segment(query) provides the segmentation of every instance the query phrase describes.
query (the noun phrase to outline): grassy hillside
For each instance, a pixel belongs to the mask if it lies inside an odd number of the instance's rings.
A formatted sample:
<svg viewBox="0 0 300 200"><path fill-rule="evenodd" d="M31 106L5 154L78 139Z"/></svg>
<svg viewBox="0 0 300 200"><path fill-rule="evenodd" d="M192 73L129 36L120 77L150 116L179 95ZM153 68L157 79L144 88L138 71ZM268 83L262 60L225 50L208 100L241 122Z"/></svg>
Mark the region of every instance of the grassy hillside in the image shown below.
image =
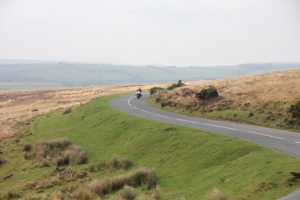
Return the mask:
<svg viewBox="0 0 300 200"><path fill-rule="evenodd" d="M161 108L194 116L248 123L278 128L300 131L300 122L292 118L292 114L289 111L290 107L300 101L300 70L290 70L281 72L269 73L257 75L246 76L228 79L207 81L200 81L196 83L172 90L165 90L158 93L153 97L151 102ZM200 92L203 88L209 87L210 85L215 86L220 96L209 100L199 100L196 94Z"/></svg>
<svg viewBox="0 0 300 200"><path fill-rule="evenodd" d="M189 200L207 199L208 193L216 187L224 192L229 199L275 199L284 195L299 187L299 183L291 181L290 171L297 171L300 167L300 161L288 156L277 153L262 147L232 138L225 137L189 128L140 119L116 111L109 107L109 102L114 96L108 96L93 100L86 104L72 109L64 114L62 110L37 119L31 125L27 125L22 132L23 136L20 141L15 138L9 139L1 144L1 157L7 161L0 166L0 194L5 195L10 191L9 195L25 197L37 193L50 194L72 185L82 186L86 182L106 176L112 177L121 174L126 174L140 167L154 168L157 174L162 199L176 199L182 197ZM134 164L131 168L122 170L112 171L102 170L94 172L88 170L85 178L62 179L47 185L47 181L51 172L55 171L55 166L49 167L36 167L33 160L25 160L23 150L25 144L34 146L41 140L67 138L87 152L88 158L88 163L79 165L75 164L68 167L78 174L81 170L101 161L108 160L115 155L131 160ZM152 191L138 188L138 196ZM47 187L38 187L43 183ZM33 183L37 184L33 187L29 187Z"/></svg>

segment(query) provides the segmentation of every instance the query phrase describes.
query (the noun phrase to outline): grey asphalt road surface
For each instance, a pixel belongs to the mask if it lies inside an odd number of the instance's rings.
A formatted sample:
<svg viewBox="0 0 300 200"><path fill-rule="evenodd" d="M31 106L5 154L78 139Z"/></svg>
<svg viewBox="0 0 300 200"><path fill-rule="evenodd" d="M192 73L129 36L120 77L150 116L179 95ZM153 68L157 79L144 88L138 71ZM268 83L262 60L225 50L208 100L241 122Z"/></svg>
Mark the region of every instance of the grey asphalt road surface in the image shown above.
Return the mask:
<svg viewBox="0 0 300 200"><path fill-rule="evenodd" d="M184 115L166 111L156 108L148 104L147 100L150 95L146 94L139 100L132 94L119 97L115 99L111 102L111 106L119 111L143 118L151 119L169 123L177 124L185 126L199 129L219 134L238 138L258 144L272 149L279 152L287 154L300 160L300 133L296 133L282 130L269 128L258 126L237 123L225 121L213 120L194 117ZM296 191L279 200L300 200L300 190L296 190Z"/></svg>

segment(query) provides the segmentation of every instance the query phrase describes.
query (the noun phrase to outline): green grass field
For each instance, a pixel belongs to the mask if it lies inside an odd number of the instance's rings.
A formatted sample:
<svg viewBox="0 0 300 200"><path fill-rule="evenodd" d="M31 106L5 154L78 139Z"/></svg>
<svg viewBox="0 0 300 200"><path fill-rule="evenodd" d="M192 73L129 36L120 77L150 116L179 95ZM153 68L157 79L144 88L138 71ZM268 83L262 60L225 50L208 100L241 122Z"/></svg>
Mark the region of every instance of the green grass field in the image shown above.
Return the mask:
<svg viewBox="0 0 300 200"><path fill-rule="evenodd" d="M298 171L300 167L300 162L296 159L238 139L220 136L212 133L205 132L190 128L141 119L121 113L109 107L109 101L116 96L109 96L98 98L77 108L73 108L71 113L63 115L61 110L37 119L28 127L33 134L23 138L17 144L13 138L1 143L0 149L7 162L0 167L0 193L5 194L9 191L18 189L27 182L45 180L45 173L52 171L53 167L36 168L32 167L32 161L23 159L22 149L24 144L35 144L41 140L67 138L79 145L88 152L89 164L70 166L75 170L79 170L94 162L108 159L116 155L132 160L134 164L131 170L140 167L154 168L159 178L158 184L161 189L162 199L176 199L183 196L188 200L207 199L207 194L216 187L224 192L229 199L268 199L272 200L281 197L299 187L299 183L290 182L291 176L289 171ZM22 196L37 192L50 193L71 184L81 184L78 180L70 183L63 183L57 186L41 190L21 193ZM90 178L99 178L128 172L121 171L111 172L102 171L89 174ZM9 179L3 180L8 174L13 174Z"/></svg>

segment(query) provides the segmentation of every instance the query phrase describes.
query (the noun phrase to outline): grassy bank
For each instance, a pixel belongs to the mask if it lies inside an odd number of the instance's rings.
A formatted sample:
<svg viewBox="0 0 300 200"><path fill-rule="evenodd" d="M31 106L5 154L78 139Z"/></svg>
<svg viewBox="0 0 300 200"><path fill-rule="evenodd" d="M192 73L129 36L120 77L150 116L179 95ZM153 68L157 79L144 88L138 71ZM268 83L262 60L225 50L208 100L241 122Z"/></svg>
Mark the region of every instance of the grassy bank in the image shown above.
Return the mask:
<svg viewBox="0 0 300 200"><path fill-rule="evenodd" d="M224 107L226 109L217 109L219 108L209 110L210 108L205 110L201 108L197 107L192 107L178 104L175 106L171 103L167 105L162 106L160 102L156 102L157 96L152 96L148 102L153 106L167 111L174 112L191 116L196 117L212 119L231 121L240 123L244 123L262 126L281 129L286 130L298 132L300 131L300 125L290 124L286 121L287 112L292 104L276 104L279 106L270 108L265 108L265 112L257 112L257 110L249 108L245 109L239 109ZM283 113L285 110L285 115L279 114L277 113Z"/></svg>
<svg viewBox="0 0 300 200"><path fill-rule="evenodd" d="M286 71L239 77L221 80L216 80L202 81L191 83L182 87L166 89L156 93L152 103L157 106L170 111L187 114L192 116L232 121L253 124L275 128L283 129L300 132L300 123L298 118L294 117L290 111L291 106L296 105L300 98L300 70ZM202 90L205 90L211 87L216 89L217 95L209 99L204 99L199 96Z"/></svg>
<svg viewBox="0 0 300 200"><path fill-rule="evenodd" d="M136 118L116 111L109 107L109 102L114 96L108 96L93 100L86 104L73 109L65 115L62 110L37 119L23 131L31 131L32 135L24 137L21 141L10 139L1 144L2 155L8 161L0 166L0 192L4 194L12 190L20 188L29 182L40 181L47 179L46 174L54 170L54 167L33 167L33 161L24 159L22 151L25 144L35 145L41 140L46 140L66 138L78 145L88 153L88 163L79 165L71 165L72 169L77 172L91 164L104 160L108 160L116 154L134 162L131 170L141 167L155 169L158 177L158 185L160 186L162 199L176 199L184 196L187 200L198 199L207 199L208 193L216 187L224 192L229 199L275 199L284 195L299 187L299 183L290 182L290 171L296 171L300 169L300 161L285 155L279 154L265 148L236 139L221 136L189 128ZM101 170L87 175L87 179L64 182L58 185L40 190L29 190L20 194L24 196L33 193L50 193L70 185L81 184L92 179L127 173L126 170L110 171ZM8 178L3 178L12 175Z"/></svg>

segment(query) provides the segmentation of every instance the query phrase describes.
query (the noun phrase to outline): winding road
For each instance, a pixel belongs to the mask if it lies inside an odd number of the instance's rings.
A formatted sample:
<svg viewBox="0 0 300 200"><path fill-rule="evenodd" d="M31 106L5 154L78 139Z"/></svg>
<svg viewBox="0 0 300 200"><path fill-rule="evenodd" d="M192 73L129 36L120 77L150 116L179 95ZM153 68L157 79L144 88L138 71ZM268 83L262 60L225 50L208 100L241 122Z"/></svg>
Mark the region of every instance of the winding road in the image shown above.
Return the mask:
<svg viewBox="0 0 300 200"><path fill-rule="evenodd" d="M145 94L142 98L138 100L131 94L119 97L110 102L112 107L120 111L136 116L144 118L156 120L164 122L176 124L212 132L219 134L237 138L255 143L272 149L279 152L287 154L300 160L300 133L295 133L287 131L269 128L226 121L213 120L194 117L184 115L166 111L156 108L148 104L147 101L149 94ZM300 200L300 189L281 199L282 200Z"/></svg>

